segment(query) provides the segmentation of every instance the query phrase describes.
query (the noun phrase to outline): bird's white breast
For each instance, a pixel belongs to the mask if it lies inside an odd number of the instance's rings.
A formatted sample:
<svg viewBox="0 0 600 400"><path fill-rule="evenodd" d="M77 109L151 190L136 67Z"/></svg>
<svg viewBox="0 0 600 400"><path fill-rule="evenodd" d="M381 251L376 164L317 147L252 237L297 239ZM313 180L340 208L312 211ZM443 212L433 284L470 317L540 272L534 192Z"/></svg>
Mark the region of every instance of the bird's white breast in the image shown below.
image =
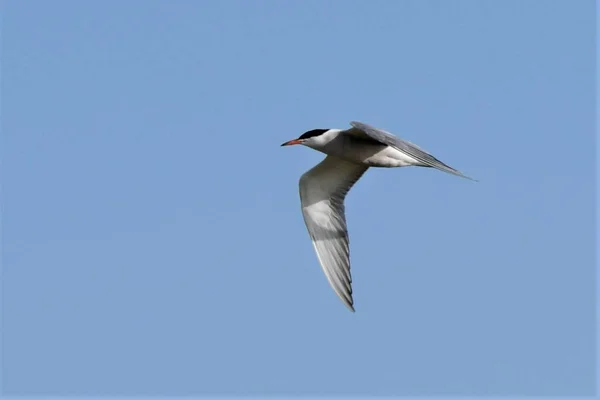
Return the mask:
<svg viewBox="0 0 600 400"><path fill-rule="evenodd" d="M361 161L368 165L376 167L385 167L389 168L394 167L403 167L417 164L417 161L411 157L389 146L385 146L377 152L373 154L365 154L365 158Z"/></svg>
<svg viewBox="0 0 600 400"><path fill-rule="evenodd" d="M347 135L340 135L322 148L317 150L340 157L352 162L365 165L372 167L382 167L387 168L408 166L417 164L416 160L392 147L372 141L359 140Z"/></svg>

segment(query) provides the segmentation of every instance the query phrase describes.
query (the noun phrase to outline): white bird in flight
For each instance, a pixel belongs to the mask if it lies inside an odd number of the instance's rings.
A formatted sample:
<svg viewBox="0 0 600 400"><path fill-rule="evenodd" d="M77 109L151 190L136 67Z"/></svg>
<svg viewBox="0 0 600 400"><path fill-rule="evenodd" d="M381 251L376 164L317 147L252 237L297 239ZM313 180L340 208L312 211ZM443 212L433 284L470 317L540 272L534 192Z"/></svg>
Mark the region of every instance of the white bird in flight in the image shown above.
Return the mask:
<svg viewBox="0 0 600 400"><path fill-rule="evenodd" d="M299 181L299 190L303 217L319 261L329 283L337 295L352 312L354 312L349 252L349 240L345 215L344 199L352 187L370 167L381 167L386 168L412 166L431 167L455 175L472 180L457 170L440 161L417 146L385 131L360 122L350 122L350 129L314 129L306 132L296 139L285 142L281 146L301 144L321 152L327 155L320 163L302 175Z"/></svg>

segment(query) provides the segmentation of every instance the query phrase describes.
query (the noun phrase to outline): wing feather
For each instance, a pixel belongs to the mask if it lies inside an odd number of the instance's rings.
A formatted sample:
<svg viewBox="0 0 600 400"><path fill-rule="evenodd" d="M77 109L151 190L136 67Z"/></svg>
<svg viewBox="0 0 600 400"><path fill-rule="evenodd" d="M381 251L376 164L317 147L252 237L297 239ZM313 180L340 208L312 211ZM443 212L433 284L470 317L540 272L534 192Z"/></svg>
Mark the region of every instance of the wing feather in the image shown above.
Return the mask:
<svg viewBox="0 0 600 400"><path fill-rule="evenodd" d="M369 167L352 163L333 156L327 156L324 160L308 171L300 177L299 187L303 217L319 261L330 285L338 296L350 310L354 312L352 292L352 279L350 270L349 241L346 222L344 201L347 194Z"/></svg>

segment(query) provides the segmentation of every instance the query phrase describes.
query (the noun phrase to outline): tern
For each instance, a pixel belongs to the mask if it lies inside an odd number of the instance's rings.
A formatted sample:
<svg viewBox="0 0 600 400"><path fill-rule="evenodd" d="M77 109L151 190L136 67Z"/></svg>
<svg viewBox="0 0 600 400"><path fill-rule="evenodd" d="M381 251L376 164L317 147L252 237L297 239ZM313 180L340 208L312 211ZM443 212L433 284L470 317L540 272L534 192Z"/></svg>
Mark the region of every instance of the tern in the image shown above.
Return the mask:
<svg viewBox="0 0 600 400"><path fill-rule="evenodd" d="M285 142L280 146L303 145L326 154L325 159L302 175L299 181L299 191L303 218L322 269L330 285L336 294L353 313L355 311L352 293L352 282L349 247L349 238L346 221L344 200L349 191L370 167L388 168L414 166L433 168L471 180L476 181L442 162L416 145L395 136L388 132L364 123L352 121L349 129L314 129L306 132L296 139Z"/></svg>

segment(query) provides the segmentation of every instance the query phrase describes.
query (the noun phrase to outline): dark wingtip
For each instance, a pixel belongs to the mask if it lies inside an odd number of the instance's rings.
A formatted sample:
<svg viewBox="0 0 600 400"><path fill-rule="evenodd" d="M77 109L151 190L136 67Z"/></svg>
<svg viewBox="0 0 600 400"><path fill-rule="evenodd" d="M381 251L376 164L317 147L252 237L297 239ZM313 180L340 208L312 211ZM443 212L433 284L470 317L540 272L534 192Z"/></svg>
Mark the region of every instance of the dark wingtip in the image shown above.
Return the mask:
<svg viewBox="0 0 600 400"><path fill-rule="evenodd" d="M355 313L355 309L353 303L346 303L347 308L353 313Z"/></svg>
<svg viewBox="0 0 600 400"><path fill-rule="evenodd" d="M474 182L479 182L479 180L463 174L461 172L459 176L463 178L467 179Z"/></svg>

